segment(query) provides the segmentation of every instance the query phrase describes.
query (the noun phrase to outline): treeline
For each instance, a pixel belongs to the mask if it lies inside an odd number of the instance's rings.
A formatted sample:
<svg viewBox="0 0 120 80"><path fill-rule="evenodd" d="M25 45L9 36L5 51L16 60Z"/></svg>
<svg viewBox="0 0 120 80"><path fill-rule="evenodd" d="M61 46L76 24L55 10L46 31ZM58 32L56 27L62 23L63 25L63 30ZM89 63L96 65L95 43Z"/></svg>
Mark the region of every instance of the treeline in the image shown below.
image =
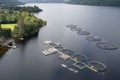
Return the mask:
<svg viewBox="0 0 120 80"><path fill-rule="evenodd" d="M120 0L72 0L67 3L76 4L89 5L103 6L120 6Z"/></svg>
<svg viewBox="0 0 120 80"><path fill-rule="evenodd" d="M14 32L14 36L17 37L31 37L37 34L38 34L40 27L44 26L45 24L46 26L46 21L44 21L35 17L35 16L27 12L21 12L20 15L19 22L18 20L18 24L19 25L15 26Z"/></svg>
<svg viewBox="0 0 120 80"><path fill-rule="evenodd" d="M2 37L6 38L10 38L12 35L12 33L11 29L7 28L9 29L1 28L1 24L0 26L0 39ZM0 42L2 42L1 40Z"/></svg>
<svg viewBox="0 0 120 80"><path fill-rule="evenodd" d="M4 24L13 23L17 23L17 22L19 18L19 13L16 11L4 10L0 10L0 24Z"/></svg>
<svg viewBox="0 0 120 80"><path fill-rule="evenodd" d="M58 3L62 3L68 0L18 0L24 3L38 3L36 2L43 3L52 3L50 2Z"/></svg>
<svg viewBox="0 0 120 80"><path fill-rule="evenodd" d="M11 6L15 5L18 5L23 4L23 3L17 0L0 0L0 5L13 5Z"/></svg>
<svg viewBox="0 0 120 80"><path fill-rule="evenodd" d="M43 11L36 6L32 7L27 7L23 6L25 7L21 7L15 6L17 7L13 6L2 6L0 12L0 24L14 23L17 23L18 22L20 13L18 12L23 12L36 13L41 11Z"/></svg>
<svg viewBox="0 0 120 80"><path fill-rule="evenodd" d="M12 11L22 11L23 12L24 11L32 13L36 13L41 11L43 10L36 6L32 7L28 6L18 7L20 6L4 6L3 9L6 9Z"/></svg>
<svg viewBox="0 0 120 80"><path fill-rule="evenodd" d="M45 25L47 23L41 19L40 19L36 17L32 14L28 12L13 11L13 12L6 10L2 10L0 14L0 24L16 23L17 23L17 26L15 26L14 33L15 36L18 37L32 37L32 36L37 34L39 32L39 28ZM9 36L10 37L10 35L8 35L8 36L5 34L8 34L6 33L11 34L5 30L7 29L1 29L0 32L1 32L0 35L6 37L7 38Z"/></svg>

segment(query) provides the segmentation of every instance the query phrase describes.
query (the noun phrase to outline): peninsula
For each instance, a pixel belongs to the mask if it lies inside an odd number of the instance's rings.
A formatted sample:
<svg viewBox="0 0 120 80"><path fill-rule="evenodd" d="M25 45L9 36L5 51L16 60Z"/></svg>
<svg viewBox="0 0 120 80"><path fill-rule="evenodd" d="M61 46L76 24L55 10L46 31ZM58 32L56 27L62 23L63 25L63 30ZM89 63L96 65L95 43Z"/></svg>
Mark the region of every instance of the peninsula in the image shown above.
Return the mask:
<svg viewBox="0 0 120 80"><path fill-rule="evenodd" d="M2 5L4 6L0 6L1 10L0 8L0 45L1 47L5 45L2 43L5 43L14 38L25 38L32 37L38 34L39 30L42 26L45 26L47 22L34 16L32 13L34 13L42 11L42 10L37 7L38 6L31 7L27 7L23 6L25 7L12 6Z"/></svg>

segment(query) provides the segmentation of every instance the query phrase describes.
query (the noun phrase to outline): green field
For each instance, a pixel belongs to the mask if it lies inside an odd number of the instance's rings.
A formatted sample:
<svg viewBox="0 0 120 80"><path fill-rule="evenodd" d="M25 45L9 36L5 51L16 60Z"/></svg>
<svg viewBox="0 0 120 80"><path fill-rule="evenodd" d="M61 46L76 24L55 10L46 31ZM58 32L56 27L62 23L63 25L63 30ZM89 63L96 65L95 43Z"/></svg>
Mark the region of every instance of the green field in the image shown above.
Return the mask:
<svg viewBox="0 0 120 80"><path fill-rule="evenodd" d="M1 24L1 27L4 28L9 28L13 31L14 30L14 26L18 25L16 24Z"/></svg>

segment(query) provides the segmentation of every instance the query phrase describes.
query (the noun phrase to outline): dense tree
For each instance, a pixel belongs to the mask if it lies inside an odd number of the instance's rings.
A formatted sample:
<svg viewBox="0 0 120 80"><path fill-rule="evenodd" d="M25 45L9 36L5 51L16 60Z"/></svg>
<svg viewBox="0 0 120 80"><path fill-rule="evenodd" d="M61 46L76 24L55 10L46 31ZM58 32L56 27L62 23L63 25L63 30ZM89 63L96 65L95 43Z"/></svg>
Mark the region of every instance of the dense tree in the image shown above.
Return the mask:
<svg viewBox="0 0 120 80"><path fill-rule="evenodd" d="M0 27L0 42L3 41L1 42L6 41L3 39L7 39L11 37L12 36L20 38L21 37L31 37L35 35L39 32L39 28L45 25L46 23L46 22L40 19L39 19L32 14L31 12L39 12L40 9L36 6L32 7L22 7L24 8L20 7L9 7L9 9L7 5L7 7L4 6L0 11L0 24L16 23L17 23L17 27L16 25L13 32L12 33L11 29L7 29L1 28L1 24Z"/></svg>
<svg viewBox="0 0 120 80"><path fill-rule="evenodd" d="M22 16L20 16L20 12L24 12L25 14L26 15L22 14L25 15L22 17L24 17L29 13L25 13L25 12L34 13L42 11L42 10L37 7L38 6L30 7L24 7L26 6L22 7L19 7L15 6L17 7L13 6L3 6L3 8L4 9L0 10L0 22L1 24L12 23L17 23L20 18L21 21Z"/></svg>
<svg viewBox="0 0 120 80"><path fill-rule="evenodd" d="M1 36L3 36L7 38L10 38L12 34L12 33L11 29L2 29L1 32Z"/></svg>
<svg viewBox="0 0 120 80"><path fill-rule="evenodd" d="M22 21L20 18L18 22L18 27L17 25L14 31L14 35L16 35L18 37L31 37L35 35L39 32L39 28L45 25L45 21L42 20L37 18L33 15L27 12L22 12L21 15Z"/></svg>
<svg viewBox="0 0 120 80"><path fill-rule="evenodd" d="M8 9L10 11L22 11L23 12L24 11L32 13L36 13L42 11L42 9L40 9L40 8L36 6L32 7L28 6L27 7L25 6L21 7L17 6L4 6L4 9Z"/></svg>

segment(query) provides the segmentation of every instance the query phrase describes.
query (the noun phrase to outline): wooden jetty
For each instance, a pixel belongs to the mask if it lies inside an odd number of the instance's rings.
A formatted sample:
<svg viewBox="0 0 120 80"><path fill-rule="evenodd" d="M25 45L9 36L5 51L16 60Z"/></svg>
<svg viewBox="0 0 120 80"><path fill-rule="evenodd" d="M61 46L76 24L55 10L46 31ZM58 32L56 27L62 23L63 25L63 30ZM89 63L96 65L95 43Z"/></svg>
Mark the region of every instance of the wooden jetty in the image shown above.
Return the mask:
<svg viewBox="0 0 120 80"><path fill-rule="evenodd" d="M13 42L15 41L12 39L10 39L2 43L2 46L10 47L10 48L14 46L8 45Z"/></svg>

